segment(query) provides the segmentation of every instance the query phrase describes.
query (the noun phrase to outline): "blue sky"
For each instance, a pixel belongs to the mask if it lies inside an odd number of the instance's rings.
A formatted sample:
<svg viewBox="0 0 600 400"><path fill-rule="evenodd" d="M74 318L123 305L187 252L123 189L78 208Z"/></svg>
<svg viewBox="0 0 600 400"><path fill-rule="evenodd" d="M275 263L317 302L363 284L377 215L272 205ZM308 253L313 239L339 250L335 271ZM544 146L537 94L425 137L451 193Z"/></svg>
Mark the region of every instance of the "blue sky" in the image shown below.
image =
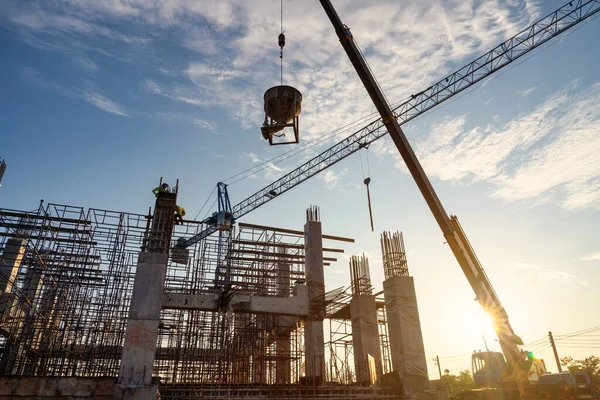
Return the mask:
<svg viewBox="0 0 600 400"><path fill-rule="evenodd" d="M269 0L204 2L187 0L131 0L26 2L4 0L0 2L0 154L9 165L0 189L0 207L35 209L40 199L57 203L144 213L153 202L150 191L162 176L169 182L181 179L180 202L195 217L216 183L258 165L253 174L229 187L234 204L350 133L375 111L317 1L284 1L284 28L287 37L283 81L302 91L301 142L306 143L337 131L338 135L282 161L277 157L291 148L269 146L260 136L263 91L279 83L279 1ZM518 331L527 343L552 332L559 334L600 325L600 245L596 236L600 219L600 82L599 21L591 20L472 90L404 126L447 211L458 216ZM373 283L380 289L383 276L378 234L382 229L404 231L411 272L415 277L428 357L465 354L483 346L480 332L473 322L479 312L466 281L389 139L384 138L360 154L353 156L244 218L245 221L299 229L304 221L304 209L313 203L321 207L324 232L357 238L347 253L369 255ZM349 25L390 101L396 103L421 90L563 4L557 1L510 0L413 2L340 0L334 2L343 21ZM326 270L328 288L349 284L347 259ZM370 233L363 178L369 174L376 232ZM587 356L599 349L558 348L561 355ZM460 369L462 360L443 368ZM552 364L551 352L541 354Z"/></svg>

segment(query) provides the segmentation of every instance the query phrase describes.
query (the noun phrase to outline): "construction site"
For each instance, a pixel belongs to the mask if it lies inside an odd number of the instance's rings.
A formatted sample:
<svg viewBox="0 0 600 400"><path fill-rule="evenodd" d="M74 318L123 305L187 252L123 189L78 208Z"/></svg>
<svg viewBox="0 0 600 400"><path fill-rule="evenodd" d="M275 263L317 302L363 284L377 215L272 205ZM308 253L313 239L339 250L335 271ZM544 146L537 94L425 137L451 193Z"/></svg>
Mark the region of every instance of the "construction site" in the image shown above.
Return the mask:
<svg viewBox="0 0 600 400"><path fill-rule="evenodd" d="M407 165L482 308L492 316L502 353L484 352L475 356L483 366L473 374L489 383L502 374L492 368L510 366L510 373L502 372L505 383L483 397L469 392L465 400L538 398L530 386L534 376L545 374L545 368L526 356L522 341L511 328L507 315L456 217L447 215L399 126L452 97L600 11L600 2L572 1L393 109L384 100L354 44L353 38L328 1L321 1L345 49L382 117L235 205L231 205L225 184L218 183L218 209L206 220L183 219L177 211L178 184L167 187L160 181L153 207L145 214L40 202L37 210L0 209L0 399L221 399L285 398L290 399L447 399L447 392L430 383L414 282L401 230L379 233L384 282L372 283L368 256L348 253L347 244L356 242L347 232L330 230L317 205L293 212L305 215L305 226L275 226L271 220L259 225L244 222L243 217L343 159L389 133ZM260 131L270 144L281 144L276 133L291 128L297 143L301 96L294 88L282 85L265 92L265 123ZM325 280L324 267L347 260L348 288Z"/></svg>
<svg viewBox="0 0 600 400"><path fill-rule="evenodd" d="M49 204L33 212L1 209L3 277L2 306L2 355L0 367L2 376L71 377L94 377L90 391L107 379L111 392L113 377L119 376L119 384L128 387L160 382L161 398L233 397L244 398L267 395L276 398L305 395L327 383L330 394L342 398L350 393L371 396L370 382L392 374L394 362L410 370L406 374L411 390L424 390L428 378L422 341L415 347L411 341L420 336L416 300L400 233L381 236L387 288L386 297L372 292L367 258L351 257L352 289L336 288L326 291L322 269L344 252L343 243L354 239L322 234L318 208L309 208L304 231L240 223L234 228L204 239L177 255L168 253L173 242L197 233L203 224L189 222L173 226L174 193L158 197L153 216ZM51 395L60 387L43 385ZM389 392L383 389L377 390L378 398ZM401 304L406 295L413 301ZM355 388L351 383L369 383ZM391 343L388 331L395 333Z"/></svg>

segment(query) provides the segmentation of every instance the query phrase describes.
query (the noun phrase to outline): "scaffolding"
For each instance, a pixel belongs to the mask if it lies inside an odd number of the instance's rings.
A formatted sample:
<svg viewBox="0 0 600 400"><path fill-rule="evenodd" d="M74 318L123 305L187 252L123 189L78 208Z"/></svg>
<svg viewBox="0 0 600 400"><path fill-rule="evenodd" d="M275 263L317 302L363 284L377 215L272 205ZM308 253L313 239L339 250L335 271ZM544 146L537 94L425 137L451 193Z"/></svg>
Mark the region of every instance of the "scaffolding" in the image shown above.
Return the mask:
<svg viewBox="0 0 600 400"><path fill-rule="evenodd" d="M226 301L235 295L245 295L287 297L292 296L293 282L304 282L304 253L303 238L298 232L290 233L285 230L240 223L236 229L220 232L219 236L206 238L198 243L197 254L191 254L188 265L169 265L164 292L213 294L224 300L222 309L216 312L191 310L163 310L159 330L159 346L154 367L154 374L160 376L163 383L257 384L294 383L301 379L303 364L303 333L301 319L289 317L234 312ZM289 363L290 374L277 380L277 363ZM290 342L284 350L278 342L282 340ZM226 247L227 251L223 251L223 241Z"/></svg>
<svg viewBox="0 0 600 400"><path fill-rule="evenodd" d="M159 379L163 398L194 398L198 393L230 396L234 387L239 395L249 396L260 388L263 394L306 398L310 384L306 379L303 318L235 311L228 301L235 295L294 297L296 288L305 284L304 232L244 223L232 229L206 238L185 249L177 248L176 244L206 228L202 222L189 221L173 226L172 238L152 236L154 222L152 213L140 214L53 204L41 205L36 211L0 210L0 375L19 375L63 377L117 377L119 370L139 252L171 247L164 289L165 294L211 295L219 299L219 308L213 311L162 309L153 374ZM328 355L325 381L330 385L351 385L354 381L351 332L348 318L335 314L348 308L349 288L335 288L310 301L309 314L327 318L330 325L330 341L325 344ZM341 248L323 247L325 267L338 260L334 254L345 252ZM339 387L332 395L345 397L350 389ZM375 392L356 387L356 392L369 398ZM351 240L339 237L323 235L324 240ZM379 322L385 324L385 316L379 310ZM314 395L320 394L318 387L313 387ZM163 220L172 219L165 214Z"/></svg>
<svg viewBox="0 0 600 400"><path fill-rule="evenodd" d="M117 375L137 258L147 223L146 216L103 210L91 209L86 212L82 208L55 204L49 204L32 212L0 209L0 246L3 250L0 262L3 272L2 281L8 282L11 288L2 293L0 323L0 375L70 376L108 376ZM8 263L14 257L7 253L16 248L8 244L16 242L22 255L20 262Z"/></svg>
<svg viewBox="0 0 600 400"><path fill-rule="evenodd" d="M354 353L352 333L351 315L349 303L353 295L352 286L344 291L342 295L332 302L328 308L326 318L329 325L329 337L326 343L328 351L328 380L337 384L350 385L356 383L356 374L354 360ZM375 296L377 315L378 329L380 340L382 363L382 370L384 374L392 373L391 352L387 326L387 318L385 308L385 302L382 296L383 292L377 292Z"/></svg>

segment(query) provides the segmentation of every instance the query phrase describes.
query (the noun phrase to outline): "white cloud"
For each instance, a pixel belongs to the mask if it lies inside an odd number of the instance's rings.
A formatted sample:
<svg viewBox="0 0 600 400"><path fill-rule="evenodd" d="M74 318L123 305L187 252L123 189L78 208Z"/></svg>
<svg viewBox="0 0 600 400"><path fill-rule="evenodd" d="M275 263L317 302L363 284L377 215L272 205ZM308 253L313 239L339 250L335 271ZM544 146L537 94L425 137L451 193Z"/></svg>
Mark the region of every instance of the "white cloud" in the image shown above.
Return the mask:
<svg viewBox="0 0 600 400"><path fill-rule="evenodd" d="M332 188L336 186L340 178L341 177L332 170L328 170L323 173L322 177L325 182L327 188Z"/></svg>
<svg viewBox="0 0 600 400"><path fill-rule="evenodd" d="M52 12L61 8L45 10L41 7L35 7L27 8L26 6L18 10L9 7L8 10L14 12L9 17L12 23L22 28L48 35L56 36L62 34L95 36L110 40L133 44L146 42L146 39L124 34L120 32L68 13L60 14Z"/></svg>
<svg viewBox="0 0 600 400"><path fill-rule="evenodd" d="M129 116L124 107L102 94L91 86L85 89L80 88L50 81L42 77L40 73L34 69L30 68L21 68L21 75L29 82L35 85L58 93L68 97L81 99L94 106L106 112L122 116Z"/></svg>
<svg viewBox="0 0 600 400"><path fill-rule="evenodd" d="M588 286L588 283L584 280L579 278L572 274L563 271L559 271L547 269L542 269L538 274L539 279L552 280L561 280L565 283L569 284L573 282L577 283L583 286Z"/></svg>
<svg viewBox="0 0 600 400"><path fill-rule="evenodd" d="M579 258L580 261L600 261L600 252L595 252L597 253L590 254Z"/></svg>
<svg viewBox="0 0 600 400"><path fill-rule="evenodd" d="M147 92L153 94L162 96L172 100L182 102L190 105L206 107L214 104L214 102L204 97L200 97L192 90L185 88L176 87L168 88L164 88L155 81L147 79L144 86Z"/></svg>
<svg viewBox="0 0 600 400"><path fill-rule="evenodd" d="M88 58L83 57L79 57L74 60L76 64L77 64L84 69L91 72L95 72L99 70L98 66L95 62Z"/></svg>
<svg viewBox="0 0 600 400"><path fill-rule="evenodd" d="M262 160L254 153L246 153L245 156L250 159L252 163L260 163Z"/></svg>
<svg viewBox="0 0 600 400"><path fill-rule="evenodd" d="M82 93L80 97L87 102L93 105L106 112L118 115L124 116L128 116L123 107L119 105L110 99L103 95L92 90L93 89L89 89Z"/></svg>
<svg viewBox="0 0 600 400"><path fill-rule="evenodd" d="M175 71L172 71L168 69L159 67L159 68L156 69L157 71L166 76L173 77L175 77L179 74Z"/></svg>
<svg viewBox="0 0 600 400"><path fill-rule="evenodd" d="M514 262L513 265L514 268L521 269L536 270L541 268L541 267L535 264L528 263L522 262Z"/></svg>
<svg viewBox="0 0 600 400"><path fill-rule="evenodd" d="M192 120L193 124L202 128L213 131L217 129L217 123L213 121L205 120L197 118L196 118Z"/></svg>
<svg viewBox="0 0 600 400"><path fill-rule="evenodd" d="M273 181L279 178L284 175L288 171L284 168L279 167L271 162L270 162L265 165L266 168L264 174L264 178L268 181Z"/></svg>
<svg viewBox="0 0 600 400"><path fill-rule="evenodd" d="M586 88L579 88L574 84L548 98L531 112L520 116L500 127L489 126L466 129L467 116L450 118L432 128L430 136L417 143L417 151L428 173L444 180L470 182L485 181L493 185L492 197L507 201L529 201L533 203L556 201L565 211L600 206L600 149L600 110L596 105L600 100L600 82Z"/></svg>
<svg viewBox="0 0 600 400"><path fill-rule="evenodd" d="M327 170L321 175L321 179L324 181L326 189L335 189L342 190L338 185L341 179L347 172L349 168L344 168L341 172L337 173L332 169Z"/></svg>
<svg viewBox="0 0 600 400"><path fill-rule="evenodd" d="M528 95L537 89L537 87L533 87L523 90L517 90L517 94L522 95L520 96L524 97Z"/></svg>
<svg viewBox="0 0 600 400"><path fill-rule="evenodd" d="M149 93L195 106L216 106L222 108L245 129L256 128L263 122L262 94L269 87L279 84L278 31L279 7L273 7L272 0L225 0L217 2L182 0L157 1L121 0L88 1L76 0L66 3L57 0L37 5L13 0L8 17L30 43L55 51L93 52L127 62L144 63L165 75L166 82L146 81L146 88ZM375 3L347 0L336 6L367 56L368 62L390 99L401 99L428 86L466 57L477 55L531 23L539 14L538 2L531 0L446 0L438 2L402 2L383 0ZM284 53L284 83L297 87L305 95L300 125L302 141L319 138L348 124L348 116L370 115L374 108L321 8L312 2L286 2L284 13L284 28L288 37ZM161 41L156 38L167 38L175 45L198 52L191 59L186 51L173 59L173 53L166 53ZM88 38L102 37L110 40L82 43L78 35Z"/></svg>
<svg viewBox="0 0 600 400"><path fill-rule="evenodd" d="M513 262L511 267L518 269L530 270L534 271L539 279L550 280L562 280L566 284L576 283L583 286L588 286L588 283L584 280L574 275L564 271L561 271L548 268L542 267L538 265L524 262Z"/></svg>
<svg viewBox="0 0 600 400"><path fill-rule="evenodd" d="M357 40L367 55L368 61L389 97L398 99L426 87L464 57L482 52L530 23L539 13L537 5L528 0L506 2L498 0L469 2L450 0L434 4L419 2L400 3L389 0L371 4L350 0L338 5L338 11L351 26ZM222 10L190 5L181 1L173 1L168 13L161 6L152 19L144 6L137 5L134 11L127 7L121 13L135 16L148 23L183 27L181 45L209 57L189 62L182 71L194 85L184 88L181 82L161 84L161 92L154 92L176 101L197 105L213 104L223 108L246 129L257 128L263 121L262 96L266 88L279 84L279 61L276 43L277 31L268 21L278 20L279 9L266 0L256 0L250 3L239 1L222 1ZM295 85L304 95L300 132L302 140L312 140L348 124L348 115L367 115L375 110L321 9L308 2L291 2L285 6L288 14L302 17L284 19L287 41L284 51L284 83ZM209 24L191 24L192 18L205 18Z"/></svg>

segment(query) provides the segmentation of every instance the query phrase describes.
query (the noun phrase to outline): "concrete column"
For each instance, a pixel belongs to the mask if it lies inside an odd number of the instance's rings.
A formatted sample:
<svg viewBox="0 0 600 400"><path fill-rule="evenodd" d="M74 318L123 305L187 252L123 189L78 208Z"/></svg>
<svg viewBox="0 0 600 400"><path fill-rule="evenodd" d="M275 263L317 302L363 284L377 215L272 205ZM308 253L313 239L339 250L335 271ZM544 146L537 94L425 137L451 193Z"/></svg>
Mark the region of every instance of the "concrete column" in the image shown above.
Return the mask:
<svg viewBox="0 0 600 400"><path fill-rule="evenodd" d="M308 220L304 227L305 257L305 265L306 283L308 287L309 298L312 305L318 298L322 298L325 292L324 280L322 234L321 222L316 220ZM310 384L317 385L322 384L325 374L323 315L310 315L305 322L305 366L306 376Z"/></svg>
<svg viewBox="0 0 600 400"><path fill-rule="evenodd" d="M120 370L118 380L118 384L130 387L137 386L150 385L157 344L158 330L168 258L168 254L139 252L139 254L133 290Z"/></svg>
<svg viewBox="0 0 600 400"><path fill-rule="evenodd" d="M407 276L393 276L383 282L391 354L393 369L400 375L406 393L423 391L429 387L428 374L423 341L413 277Z"/></svg>
<svg viewBox="0 0 600 400"><path fill-rule="evenodd" d="M291 333L288 328L291 318L279 316L275 316L276 326L276 372L276 384L291 384L291 364L290 360L291 340ZM278 272L276 284L277 296L286 297L290 297L290 264L286 262L284 258L286 250L285 247L279 247L280 256L283 260L280 260L278 264Z"/></svg>
<svg viewBox="0 0 600 400"><path fill-rule="evenodd" d="M356 379L358 384L375 384L371 378L371 372L375 372L375 380L379 379L382 375L382 362L375 296L373 295L361 295L352 297L350 302L352 333ZM375 371L370 371L368 360L369 355L375 359Z"/></svg>
<svg viewBox="0 0 600 400"><path fill-rule="evenodd" d="M5 246L0 257L0 319L5 311L10 309L12 305L10 297L14 282L17 276L20 265L25 252L25 240L17 238L9 238L6 242Z"/></svg>
<svg viewBox="0 0 600 400"><path fill-rule="evenodd" d="M20 307L22 311L22 317L24 322L20 325L20 330L15 344L19 349L15 353L23 353L28 346L24 345L27 343L39 343L39 341L34 342L36 313L32 306L39 297L42 289L43 277L40 266L36 263L28 268L26 274L22 292L24 296L20 298ZM16 370L15 365L16 357L11 357L4 366L0 368L5 371L11 371L15 375L23 373ZM52 314L41 314L43 315L52 318ZM28 367L31 374L32 372L31 367ZM52 309L47 312L53 313ZM35 345L30 347L34 349ZM43 313L43 310L38 313Z"/></svg>

